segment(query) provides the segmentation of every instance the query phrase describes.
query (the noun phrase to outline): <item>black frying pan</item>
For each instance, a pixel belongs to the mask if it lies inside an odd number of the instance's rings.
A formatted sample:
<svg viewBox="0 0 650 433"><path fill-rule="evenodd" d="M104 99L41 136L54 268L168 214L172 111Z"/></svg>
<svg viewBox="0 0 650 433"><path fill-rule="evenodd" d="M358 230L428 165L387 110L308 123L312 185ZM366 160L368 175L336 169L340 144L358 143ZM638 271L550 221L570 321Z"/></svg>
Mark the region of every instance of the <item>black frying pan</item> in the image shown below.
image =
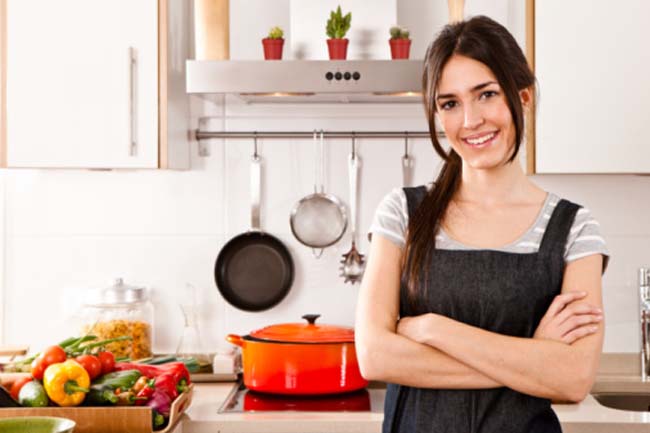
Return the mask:
<svg viewBox="0 0 650 433"><path fill-rule="evenodd" d="M275 237L260 230L260 215L259 211L260 197L261 162L256 152L252 159L251 170L252 215L252 229L231 239L218 254L214 270L217 287L225 300L235 307L247 311L260 311L268 309L278 304L287 294L291 287L294 277L294 264L291 256L285 245Z"/></svg>

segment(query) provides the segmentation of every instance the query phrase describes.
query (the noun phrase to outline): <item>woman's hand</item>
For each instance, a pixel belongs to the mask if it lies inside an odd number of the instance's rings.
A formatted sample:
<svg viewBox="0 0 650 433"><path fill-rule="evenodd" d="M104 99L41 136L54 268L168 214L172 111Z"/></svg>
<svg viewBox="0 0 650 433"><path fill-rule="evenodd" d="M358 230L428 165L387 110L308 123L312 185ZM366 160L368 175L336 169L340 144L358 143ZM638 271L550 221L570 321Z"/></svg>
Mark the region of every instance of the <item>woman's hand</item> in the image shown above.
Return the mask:
<svg viewBox="0 0 650 433"><path fill-rule="evenodd" d="M578 301L586 296L586 292L578 292L574 291L561 294L555 297L544 316L540 322L532 338L552 340L570 344L584 337L595 333L598 329L599 324L602 320L602 310L592 305Z"/></svg>
<svg viewBox="0 0 650 433"><path fill-rule="evenodd" d="M425 344L429 343L432 331L435 327L431 325L437 314L431 313L427 313L417 316L402 317L398 322L397 325L396 333L419 343Z"/></svg>

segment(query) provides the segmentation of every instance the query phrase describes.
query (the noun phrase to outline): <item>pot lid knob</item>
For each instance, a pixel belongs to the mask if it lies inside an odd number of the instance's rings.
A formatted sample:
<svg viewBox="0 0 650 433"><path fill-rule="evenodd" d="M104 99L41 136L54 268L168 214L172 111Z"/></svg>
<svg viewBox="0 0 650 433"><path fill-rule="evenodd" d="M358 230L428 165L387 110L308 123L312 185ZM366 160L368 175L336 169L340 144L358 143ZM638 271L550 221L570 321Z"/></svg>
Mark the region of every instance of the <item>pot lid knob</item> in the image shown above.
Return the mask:
<svg viewBox="0 0 650 433"><path fill-rule="evenodd" d="M302 318L307 320L311 325L315 324L316 318L317 320L320 316L320 314L306 314L302 316Z"/></svg>

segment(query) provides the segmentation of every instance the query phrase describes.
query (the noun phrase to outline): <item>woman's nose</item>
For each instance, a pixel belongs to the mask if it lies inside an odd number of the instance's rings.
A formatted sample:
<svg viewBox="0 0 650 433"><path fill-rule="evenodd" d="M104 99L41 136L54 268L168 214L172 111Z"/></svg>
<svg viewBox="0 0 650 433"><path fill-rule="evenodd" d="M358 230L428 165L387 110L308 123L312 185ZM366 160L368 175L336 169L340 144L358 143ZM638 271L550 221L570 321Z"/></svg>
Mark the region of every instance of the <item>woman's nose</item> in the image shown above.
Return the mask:
<svg viewBox="0 0 650 433"><path fill-rule="evenodd" d="M466 104L464 112L464 120L463 127L467 129L474 129L482 124L484 120L480 109L472 104Z"/></svg>

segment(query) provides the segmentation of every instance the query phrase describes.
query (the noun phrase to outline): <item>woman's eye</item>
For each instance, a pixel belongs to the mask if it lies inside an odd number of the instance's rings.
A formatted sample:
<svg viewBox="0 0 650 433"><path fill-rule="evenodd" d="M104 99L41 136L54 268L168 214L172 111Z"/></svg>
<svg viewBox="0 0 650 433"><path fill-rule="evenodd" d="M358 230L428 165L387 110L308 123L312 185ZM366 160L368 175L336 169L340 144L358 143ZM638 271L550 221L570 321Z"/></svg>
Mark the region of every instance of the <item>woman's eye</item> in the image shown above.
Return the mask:
<svg viewBox="0 0 650 433"><path fill-rule="evenodd" d="M441 105L441 109L444 110L449 110L456 106L456 101L447 101Z"/></svg>
<svg viewBox="0 0 650 433"><path fill-rule="evenodd" d="M498 93L498 92L490 90L486 91L481 94L481 99L485 99L490 98L497 95Z"/></svg>

